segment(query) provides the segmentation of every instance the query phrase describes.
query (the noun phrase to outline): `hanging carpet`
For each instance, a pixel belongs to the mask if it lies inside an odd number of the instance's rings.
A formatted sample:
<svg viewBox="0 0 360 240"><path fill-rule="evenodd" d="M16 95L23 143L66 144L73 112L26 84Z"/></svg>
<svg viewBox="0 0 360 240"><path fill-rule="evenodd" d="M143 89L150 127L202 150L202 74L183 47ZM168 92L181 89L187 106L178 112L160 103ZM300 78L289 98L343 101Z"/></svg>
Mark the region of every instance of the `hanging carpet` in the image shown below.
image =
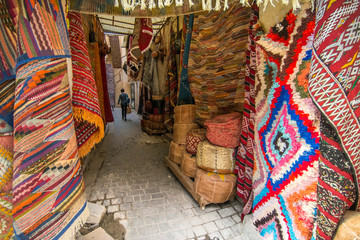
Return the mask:
<svg viewBox="0 0 360 240"><path fill-rule="evenodd" d="M113 67L111 63L106 63L106 68L107 84L109 96L110 102L110 104L112 108L115 107L115 100L116 96L115 91L115 87L114 74Z"/></svg>
<svg viewBox="0 0 360 240"><path fill-rule="evenodd" d="M117 56L121 56L120 45L119 36L109 36L110 45L111 49L112 60L112 64L114 68L122 68L122 58Z"/></svg>
<svg viewBox="0 0 360 240"><path fill-rule="evenodd" d="M235 111L241 112L244 99L245 58L245 53L247 41L250 13L249 9L240 7L240 4L232 4L227 11L215 11L204 14L199 14L195 17L189 57L189 81L192 95L195 100L197 119L200 123L217 115L223 114Z"/></svg>
<svg viewBox="0 0 360 240"><path fill-rule="evenodd" d="M258 39L257 34L257 28L256 24L259 17L259 9L255 4L251 7L250 18L250 26L248 32L248 47L246 53L246 63L244 95L244 101L241 131L240 144L235 153L236 161L236 168L238 173L237 178L237 195L243 200L245 204L243 208L242 217L251 212L252 206L252 181L254 162L254 132L255 110L255 88L256 60L256 52L255 41Z"/></svg>
<svg viewBox="0 0 360 240"><path fill-rule="evenodd" d="M263 239L310 239L314 228L317 197L316 191L318 178L319 141L319 114L309 95L307 89L311 55L311 46L314 35L315 17L310 4L304 4L302 10L294 14L290 11L284 20L271 29L270 33L257 41L257 62L256 95L255 99L256 107L254 145L255 161L253 183L254 198L253 203L253 212L254 224Z"/></svg>
<svg viewBox="0 0 360 240"><path fill-rule="evenodd" d="M105 59L105 53L103 49L100 54L101 73L102 75L102 82L104 94L104 100L105 116L105 120L107 123L110 122L114 122L114 120L113 116L110 102L108 89L107 82L106 66Z"/></svg>
<svg viewBox="0 0 360 240"><path fill-rule="evenodd" d="M81 14L74 12L69 12L68 17L70 20L70 24L69 35L72 58L73 77L72 96L73 111L74 113L76 134L79 151L79 156L82 157L86 156L96 144L100 142L104 136L104 123L101 114L95 80L92 71L84 33L82 23Z"/></svg>
<svg viewBox="0 0 360 240"><path fill-rule="evenodd" d="M71 101L67 60L64 55L70 58L70 51L63 9L59 1L38 1L22 0L20 6L25 8L20 11L18 39L18 68L16 74L16 84L14 110L14 137L13 200L13 225L16 239L74 239L76 231L86 219L88 214L81 169L76 140ZM22 36L33 36L30 41Z"/></svg>
<svg viewBox="0 0 360 240"><path fill-rule="evenodd" d="M139 42L139 48L141 52L142 53L143 53L149 49L151 45L153 37L152 21L151 18L140 18L141 28L140 30L138 44Z"/></svg>
<svg viewBox="0 0 360 240"><path fill-rule="evenodd" d="M312 60L310 72L309 91L314 101L322 113L321 126L321 140L320 177L318 185L318 215L316 235L317 239L332 239L341 218L345 211L351 207L360 212L359 196L360 172L360 125L359 121L360 113L360 82L360 74L359 70L360 64L360 33L359 29L360 23L360 2L355 0L348 1L319 1L317 5L315 37L313 45Z"/></svg>

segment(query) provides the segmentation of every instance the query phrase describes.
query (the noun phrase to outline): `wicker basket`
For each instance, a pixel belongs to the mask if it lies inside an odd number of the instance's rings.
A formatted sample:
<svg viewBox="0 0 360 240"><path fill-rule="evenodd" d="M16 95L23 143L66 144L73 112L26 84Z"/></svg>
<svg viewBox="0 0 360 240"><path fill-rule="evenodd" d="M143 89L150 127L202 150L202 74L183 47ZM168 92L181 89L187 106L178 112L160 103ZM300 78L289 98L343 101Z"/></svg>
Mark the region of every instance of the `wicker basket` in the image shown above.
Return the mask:
<svg viewBox="0 0 360 240"><path fill-rule="evenodd" d="M359 239L360 237L360 214L359 212L347 210L343 216L342 220L340 222L337 230L335 235L333 239L336 240L348 240Z"/></svg>
<svg viewBox="0 0 360 240"><path fill-rule="evenodd" d="M196 175L197 166L196 163L196 156L194 155L192 155L184 151L183 158L181 165L181 169L184 174L189 177L194 178Z"/></svg>
<svg viewBox="0 0 360 240"><path fill-rule="evenodd" d="M174 117L175 123L194 123L196 118L196 116L195 105L190 105L182 105L175 107L174 113L175 111Z"/></svg>
<svg viewBox="0 0 360 240"><path fill-rule="evenodd" d="M187 133L186 136L186 148L187 152L192 153L190 154L196 155L197 151L197 147L200 142L206 139L206 129L193 129Z"/></svg>
<svg viewBox="0 0 360 240"><path fill-rule="evenodd" d="M213 145L206 140L199 143L197 150L197 166L200 168L210 172L221 173L233 173L235 169L235 161L233 155L234 149L217 146Z"/></svg>
<svg viewBox="0 0 360 240"><path fill-rule="evenodd" d="M150 129L159 130L165 129L165 124L162 122L160 122L150 121Z"/></svg>
<svg viewBox="0 0 360 240"><path fill-rule="evenodd" d="M186 135L190 130L199 128L198 124L194 123L175 123L173 127L173 140L177 143L182 144L186 144Z"/></svg>
<svg viewBox="0 0 360 240"><path fill-rule="evenodd" d="M233 174L219 174L211 173L204 171L200 169L197 169L195 180L194 184L196 193L211 203L221 203L225 202L235 195L236 176Z"/></svg>
<svg viewBox="0 0 360 240"><path fill-rule="evenodd" d="M175 143L174 141L171 141L169 151L169 159L174 162L180 165L182 162L183 158L183 154L185 151L185 145Z"/></svg>
<svg viewBox="0 0 360 240"><path fill-rule="evenodd" d="M143 120L143 125L141 125L145 128L150 128L151 122L150 120Z"/></svg>
<svg viewBox="0 0 360 240"><path fill-rule="evenodd" d="M207 139L212 143L219 146L230 148L236 148L239 144L241 132L241 114L237 112L232 113L223 115L216 116L215 118L205 121L204 125L207 127Z"/></svg>

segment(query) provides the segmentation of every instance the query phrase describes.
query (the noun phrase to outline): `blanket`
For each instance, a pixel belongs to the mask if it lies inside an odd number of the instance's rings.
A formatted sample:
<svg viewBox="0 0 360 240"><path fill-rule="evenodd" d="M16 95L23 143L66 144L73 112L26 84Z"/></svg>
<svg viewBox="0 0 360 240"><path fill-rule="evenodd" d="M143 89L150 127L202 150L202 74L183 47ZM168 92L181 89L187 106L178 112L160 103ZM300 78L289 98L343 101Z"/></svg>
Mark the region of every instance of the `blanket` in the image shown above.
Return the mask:
<svg viewBox="0 0 360 240"><path fill-rule="evenodd" d="M316 213L319 151L319 113L312 102L307 89L311 55L311 45L313 41L315 24L314 17L310 4L305 4L300 12L290 12L281 22L271 29L270 33L257 41L257 57L256 108L254 145L255 159L253 182L254 199L253 204L253 216L255 225L263 239L310 239L313 234Z"/></svg>
<svg viewBox="0 0 360 240"><path fill-rule="evenodd" d="M360 212L359 196L360 176L360 125L359 121L360 113L360 85L359 81L360 77L359 67L360 59L360 33L359 29L360 21L360 2L355 0L345 1L326 1L319 1L317 5L315 37L313 45L312 60L310 72L309 91L314 101L322 113L321 126L321 140L320 177L318 185L318 215L316 235L317 239L331 239L335 232L341 218L345 211L351 207Z"/></svg>
<svg viewBox="0 0 360 240"><path fill-rule="evenodd" d="M101 113L95 80L92 72L89 55L87 49L84 31L82 25L82 21L80 13L73 12L69 12L68 17L70 21L69 37L72 59L73 76L72 80L73 84L72 89L72 100L77 140L79 151L79 156L82 157L86 156L96 144L100 142L104 136L104 124Z"/></svg>

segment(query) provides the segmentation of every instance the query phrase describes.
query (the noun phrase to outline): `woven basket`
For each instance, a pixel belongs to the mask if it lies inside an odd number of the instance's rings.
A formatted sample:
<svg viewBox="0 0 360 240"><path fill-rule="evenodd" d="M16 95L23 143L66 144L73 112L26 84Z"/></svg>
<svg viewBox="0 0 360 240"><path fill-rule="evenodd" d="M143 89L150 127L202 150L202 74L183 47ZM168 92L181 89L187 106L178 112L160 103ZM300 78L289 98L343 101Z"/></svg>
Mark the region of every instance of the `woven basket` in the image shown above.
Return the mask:
<svg viewBox="0 0 360 240"><path fill-rule="evenodd" d="M231 198L235 194L236 176L233 174L219 174L211 173L201 170L202 169L197 169L195 180L194 184L196 193L211 203L221 203L225 202Z"/></svg>
<svg viewBox="0 0 360 240"><path fill-rule="evenodd" d="M156 115L152 114L150 115L149 116L149 120L156 122L163 122L164 120L164 116L162 115Z"/></svg>
<svg viewBox="0 0 360 240"><path fill-rule="evenodd" d="M219 146L230 148L234 148L239 145L241 130L241 114L237 112L232 113L223 115L216 116L215 118L205 121L204 125L207 127L207 139L212 143Z"/></svg>
<svg viewBox="0 0 360 240"><path fill-rule="evenodd" d="M186 136L186 148L187 152L192 153L190 154L196 155L197 151L198 144L206 138L206 129L193 129L187 133Z"/></svg>
<svg viewBox="0 0 360 240"><path fill-rule="evenodd" d="M175 123L194 123L196 118L196 116L195 105L190 105L184 105L176 106L174 112L175 112L174 117Z"/></svg>
<svg viewBox="0 0 360 240"><path fill-rule="evenodd" d="M175 143L174 141L171 141L169 151L169 159L174 162L180 165L182 162L183 158L183 154L185 151L185 145Z"/></svg>
<svg viewBox="0 0 360 240"><path fill-rule="evenodd" d="M194 178L196 175L197 166L196 163L196 156L194 155L192 155L184 151L183 158L181 165L181 169L184 174L189 177Z"/></svg>
<svg viewBox="0 0 360 240"><path fill-rule="evenodd" d="M217 146L213 145L206 140L199 143L197 150L197 166L200 168L210 172L221 173L233 173L235 169L235 161L233 155L234 149Z"/></svg>
<svg viewBox="0 0 360 240"><path fill-rule="evenodd" d="M359 212L347 210L343 216L342 220L340 222L337 230L335 235L333 239L336 240L350 240L359 239L360 237L360 214Z"/></svg>
<svg viewBox="0 0 360 240"><path fill-rule="evenodd" d="M143 127L146 128L144 127L149 128L150 128L150 125L151 121L149 120L143 120Z"/></svg>
<svg viewBox="0 0 360 240"><path fill-rule="evenodd" d="M190 130L199 128L198 124L194 123L175 123L173 127L173 140L177 143L182 144L186 144L186 135Z"/></svg>
<svg viewBox="0 0 360 240"><path fill-rule="evenodd" d="M150 128L156 130L166 129L165 128L165 124L162 122L160 122L150 121Z"/></svg>

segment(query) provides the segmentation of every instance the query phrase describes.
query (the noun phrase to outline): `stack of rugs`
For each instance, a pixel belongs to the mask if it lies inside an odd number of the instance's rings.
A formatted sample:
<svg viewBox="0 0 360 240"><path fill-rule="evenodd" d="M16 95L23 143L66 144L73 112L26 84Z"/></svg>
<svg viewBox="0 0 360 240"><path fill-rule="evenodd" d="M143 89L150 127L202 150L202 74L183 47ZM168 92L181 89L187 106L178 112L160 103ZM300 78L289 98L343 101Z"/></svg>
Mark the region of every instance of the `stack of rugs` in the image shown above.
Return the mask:
<svg viewBox="0 0 360 240"><path fill-rule="evenodd" d="M217 115L223 114L235 111L241 112L244 99L245 57L248 34L248 29L250 17L249 9L240 7L240 4L232 4L227 11L215 11L204 14L200 14L196 15L194 22L188 67L190 88L196 105L197 121L201 123Z"/></svg>

